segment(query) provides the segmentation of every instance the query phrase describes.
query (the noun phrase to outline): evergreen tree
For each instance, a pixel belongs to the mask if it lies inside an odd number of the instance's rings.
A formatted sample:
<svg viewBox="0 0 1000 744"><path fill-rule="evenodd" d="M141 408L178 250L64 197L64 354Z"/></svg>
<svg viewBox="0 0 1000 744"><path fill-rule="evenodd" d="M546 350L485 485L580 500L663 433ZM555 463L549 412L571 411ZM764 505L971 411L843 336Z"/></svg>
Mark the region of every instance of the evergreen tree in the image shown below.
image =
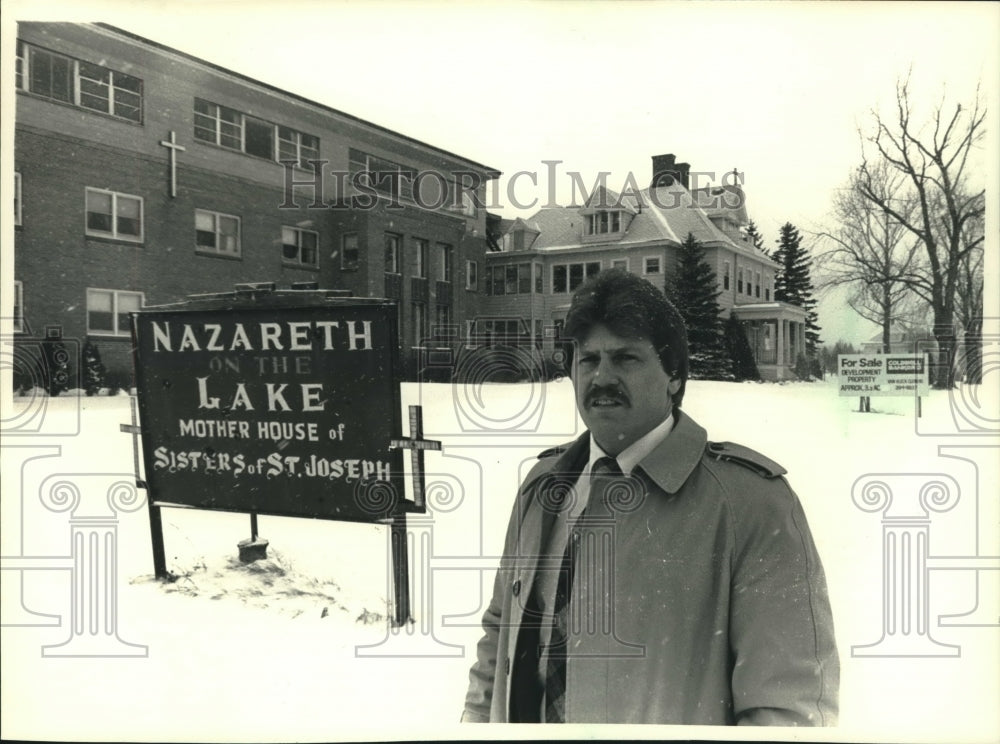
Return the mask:
<svg viewBox="0 0 1000 744"><path fill-rule="evenodd" d="M775 280L774 299L804 308L807 312L805 336L806 353L810 357L815 356L820 339L818 322L818 315L815 310L816 301L812 296L813 287L810 275L812 259L807 250L801 247L801 236L795 226L790 223L785 223L780 230L779 247L771 257L780 265Z"/></svg>
<svg viewBox="0 0 1000 744"><path fill-rule="evenodd" d="M743 325L734 314L730 314L724 325L724 335L727 348L731 360L734 377L736 381L754 380L758 382L761 378Z"/></svg>
<svg viewBox="0 0 1000 744"><path fill-rule="evenodd" d="M92 342L88 341L84 346L81 353L83 370L83 386L87 395L92 396L98 393L105 384L105 378L106 370L101 360L99 350Z"/></svg>
<svg viewBox="0 0 1000 744"><path fill-rule="evenodd" d="M765 246L765 241L754 221L751 220L746 229L746 236L754 247L764 253L765 255L770 256L769 252Z"/></svg>
<svg viewBox="0 0 1000 744"><path fill-rule="evenodd" d="M703 248L690 232L679 251L679 258L675 275L667 284L667 294L682 316L687 327L690 357L690 377L699 379L733 380L732 366L721 331L720 310L717 300L722 291L718 288L715 272L705 259Z"/></svg>

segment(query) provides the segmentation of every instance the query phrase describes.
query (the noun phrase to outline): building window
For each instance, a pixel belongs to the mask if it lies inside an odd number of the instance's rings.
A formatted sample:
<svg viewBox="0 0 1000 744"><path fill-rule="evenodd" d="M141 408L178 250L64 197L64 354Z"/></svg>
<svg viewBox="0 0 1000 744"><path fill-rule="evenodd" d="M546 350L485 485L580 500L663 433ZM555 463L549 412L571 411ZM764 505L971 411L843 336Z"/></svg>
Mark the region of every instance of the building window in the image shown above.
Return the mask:
<svg viewBox="0 0 1000 744"><path fill-rule="evenodd" d="M396 197L402 196L408 199L412 199L412 183L418 173L415 169L351 148L349 152L349 170L352 185L360 181L369 185L377 191Z"/></svg>
<svg viewBox="0 0 1000 744"><path fill-rule="evenodd" d="M755 297L760 299L761 293L761 273L756 271L755 276Z"/></svg>
<svg viewBox="0 0 1000 744"><path fill-rule="evenodd" d="M531 294L532 290L532 268L530 263L518 264L518 285L517 289L519 294Z"/></svg>
<svg viewBox="0 0 1000 744"><path fill-rule="evenodd" d="M130 328L129 313L140 309L143 304L143 294L140 292L87 288L87 332L92 335L111 336L130 336Z"/></svg>
<svg viewBox="0 0 1000 744"><path fill-rule="evenodd" d="M51 99L69 103L74 103L73 66L73 60L66 57L31 47L27 58L28 64L28 73L26 78L29 82L28 90L34 93Z"/></svg>
<svg viewBox="0 0 1000 744"><path fill-rule="evenodd" d="M486 266L486 293L493 296L516 295L530 295L533 291L541 293L541 266L528 262L497 266Z"/></svg>
<svg viewBox="0 0 1000 744"><path fill-rule="evenodd" d="M80 61L78 65L79 89L79 104L83 107L109 114L135 122L142 122L142 81L137 78L96 65Z"/></svg>
<svg viewBox="0 0 1000 744"><path fill-rule="evenodd" d="M503 266L503 275L502 279L504 294L510 295L514 295L518 294L519 286L519 275L518 264Z"/></svg>
<svg viewBox="0 0 1000 744"><path fill-rule="evenodd" d="M354 271L358 270L360 263L358 236L356 233L345 234L342 238L341 263L341 269L347 271Z"/></svg>
<svg viewBox="0 0 1000 744"><path fill-rule="evenodd" d="M738 293L742 294L744 290L743 269L739 268L737 272L737 289Z"/></svg>
<svg viewBox="0 0 1000 744"><path fill-rule="evenodd" d="M21 40L17 40L16 45L15 76L15 87L19 90L27 89L25 85L26 75L26 46Z"/></svg>
<svg viewBox="0 0 1000 744"><path fill-rule="evenodd" d="M194 137L198 140L273 161L292 160L303 167L308 167L306 161L319 158L319 141L317 137L244 114L239 111L195 97L194 104Z"/></svg>
<svg viewBox="0 0 1000 744"><path fill-rule="evenodd" d="M411 302L414 335L413 337L415 346L423 346L426 341L426 308L425 303L421 302Z"/></svg>
<svg viewBox="0 0 1000 744"><path fill-rule="evenodd" d="M470 290L474 291L478 290L478 265L476 261L468 260L470 261L466 261L466 279L465 286L466 290Z"/></svg>
<svg viewBox="0 0 1000 744"><path fill-rule="evenodd" d="M724 290L730 290L730 264L729 260L724 262L723 285Z"/></svg>
<svg viewBox="0 0 1000 744"><path fill-rule="evenodd" d="M520 319L481 319L476 322L476 335L486 338L488 344L504 344L517 345L520 341L530 337L530 332L525 334L525 327Z"/></svg>
<svg viewBox="0 0 1000 744"><path fill-rule="evenodd" d="M16 84L18 88L43 97L100 112L138 123L142 121L143 84L141 79L98 65L78 60L29 45L17 41Z"/></svg>
<svg viewBox="0 0 1000 744"><path fill-rule="evenodd" d="M318 137L300 132L284 126L278 126L279 161L293 161L301 167L305 168L310 167L309 160L319 160L319 141Z"/></svg>
<svg viewBox="0 0 1000 744"><path fill-rule="evenodd" d="M427 273L428 251L429 245L428 240L414 238L415 250L415 256L414 277L427 278Z"/></svg>
<svg viewBox="0 0 1000 744"><path fill-rule="evenodd" d="M453 250L451 245L447 244L439 243L440 259L440 272L441 282L452 282L452 257Z"/></svg>
<svg viewBox="0 0 1000 744"><path fill-rule="evenodd" d="M569 291L568 280L568 265L554 265L552 268L552 289L553 293L564 293Z"/></svg>
<svg viewBox="0 0 1000 744"><path fill-rule="evenodd" d="M586 280L600 272L602 264L598 261L594 262L565 264L557 264L553 266L552 277L553 293L560 293L573 292Z"/></svg>
<svg viewBox="0 0 1000 744"><path fill-rule="evenodd" d="M436 337L445 338L451 335L452 309L450 305L444 304L437 304L436 311L434 334Z"/></svg>
<svg viewBox="0 0 1000 744"><path fill-rule="evenodd" d="M242 151L243 147L243 127L242 116L238 111L196 98L194 106L194 137L200 140L232 149Z"/></svg>
<svg viewBox="0 0 1000 744"><path fill-rule="evenodd" d="M628 272L628 259L626 258L624 259L616 259L612 260L611 265L611 269L620 269Z"/></svg>
<svg viewBox="0 0 1000 744"><path fill-rule="evenodd" d="M644 274L661 274L661 260L659 256L644 257Z"/></svg>
<svg viewBox="0 0 1000 744"><path fill-rule="evenodd" d="M244 150L247 154L271 160L274 160L274 125L256 118L244 116L244 131L245 135Z"/></svg>
<svg viewBox="0 0 1000 744"><path fill-rule="evenodd" d="M767 277L765 287L765 300L769 301L771 293L771 279Z"/></svg>
<svg viewBox="0 0 1000 744"><path fill-rule="evenodd" d="M13 325L14 333L20 333L24 332L24 315L23 292L23 283L19 280L14 280L14 287Z"/></svg>
<svg viewBox="0 0 1000 744"><path fill-rule="evenodd" d="M621 230L621 221L620 212L616 211L598 211L587 216L586 226L588 235L616 233Z"/></svg>
<svg viewBox="0 0 1000 744"><path fill-rule="evenodd" d="M318 267L318 232L292 227L282 226L282 258L284 262L303 266Z"/></svg>
<svg viewBox="0 0 1000 744"><path fill-rule="evenodd" d="M86 231L87 235L141 242L143 238L143 201L141 197L88 187L85 191Z"/></svg>
<svg viewBox="0 0 1000 744"><path fill-rule="evenodd" d="M206 210L195 209L196 250L201 253L237 257L241 255L240 224L240 218L235 216Z"/></svg>
<svg viewBox="0 0 1000 744"><path fill-rule="evenodd" d="M401 236L393 233L385 233L385 273L400 274L400 250Z"/></svg>
<svg viewBox="0 0 1000 744"><path fill-rule="evenodd" d="M14 225L22 225L22 203L21 174L15 171L14 176Z"/></svg>

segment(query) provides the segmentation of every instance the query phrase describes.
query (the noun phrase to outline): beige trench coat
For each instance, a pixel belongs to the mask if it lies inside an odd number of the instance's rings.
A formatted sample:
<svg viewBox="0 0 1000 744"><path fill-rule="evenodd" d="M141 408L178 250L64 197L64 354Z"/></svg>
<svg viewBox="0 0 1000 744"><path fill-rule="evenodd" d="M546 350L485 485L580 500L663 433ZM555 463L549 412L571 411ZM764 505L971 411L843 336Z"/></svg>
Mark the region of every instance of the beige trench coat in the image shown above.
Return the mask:
<svg viewBox="0 0 1000 744"><path fill-rule="evenodd" d="M735 444L708 444L705 430L679 410L672 433L633 471L646 492L615 513L610 539L615 547L588 570L575 572L572 595L575 608L582 609L582 626L569 630L566 711L567 722L690 724L835 725L840 671L825 578L801 505L783 477L785 470L761 455ZM588 458L588 433L568 447L544 452L521 486L513 510L490 604L483 617L484 632L472 670L462 720L502 722L525 719L516 709L520 691L537 682L538 639L529 598L552 521L552 490L575 480Z"/></svg>

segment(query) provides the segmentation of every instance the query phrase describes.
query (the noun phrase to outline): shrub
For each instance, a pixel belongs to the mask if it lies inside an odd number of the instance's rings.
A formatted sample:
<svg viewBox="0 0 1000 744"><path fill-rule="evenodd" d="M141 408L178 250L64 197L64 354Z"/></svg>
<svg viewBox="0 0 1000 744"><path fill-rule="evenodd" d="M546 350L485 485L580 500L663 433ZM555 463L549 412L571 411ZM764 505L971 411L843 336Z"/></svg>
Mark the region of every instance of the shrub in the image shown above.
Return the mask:
<svg viewBox="0 0 1000 744"><path fill-rule="evenodd" d="M736 381L743 381L750 380L759 381L761 377L742 323L731 313L724 326L724 334L726 345L732 364L733 373Z"/></svg>
<svg viewBox="0 0 1000 744"><path fill-rule="evenodd" d="M817 378L813 377L813 372L816 367L816 360L807 358L805 355L800 353L797 357L794 368L794 372L799 379L805 381L812 381Z"/></svg>
<svg viewBox="0 0 1000 744"><path fill-rule="evenodd" d="M109 395L117 395L120 390L124 390L127 394L133 385L132 373L128 371L107 371L104 379Z"/></svg>
<svg viewBox="0 0 1000 744"><path fill-rule="evenodd" d="M87 396L92 396L98 393L106 385L106 370L101 360L98 347L88 340L81 351L82 363L82 383Z"/></svg>

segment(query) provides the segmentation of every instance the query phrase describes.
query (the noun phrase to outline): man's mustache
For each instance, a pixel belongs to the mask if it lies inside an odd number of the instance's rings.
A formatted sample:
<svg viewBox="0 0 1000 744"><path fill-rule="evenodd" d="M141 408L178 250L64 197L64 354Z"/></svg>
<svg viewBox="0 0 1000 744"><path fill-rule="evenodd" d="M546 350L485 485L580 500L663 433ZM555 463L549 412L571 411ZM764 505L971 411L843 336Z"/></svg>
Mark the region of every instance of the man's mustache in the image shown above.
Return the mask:
<svg viewBox="0 0 1000 744"><path fill-rule="evenodd" d="M628 397L621 388L616 385L610 386L594 386L588 391L584 402L589 406L595 400L599 398L608 398L624 404L630 403Z"/></svg>

